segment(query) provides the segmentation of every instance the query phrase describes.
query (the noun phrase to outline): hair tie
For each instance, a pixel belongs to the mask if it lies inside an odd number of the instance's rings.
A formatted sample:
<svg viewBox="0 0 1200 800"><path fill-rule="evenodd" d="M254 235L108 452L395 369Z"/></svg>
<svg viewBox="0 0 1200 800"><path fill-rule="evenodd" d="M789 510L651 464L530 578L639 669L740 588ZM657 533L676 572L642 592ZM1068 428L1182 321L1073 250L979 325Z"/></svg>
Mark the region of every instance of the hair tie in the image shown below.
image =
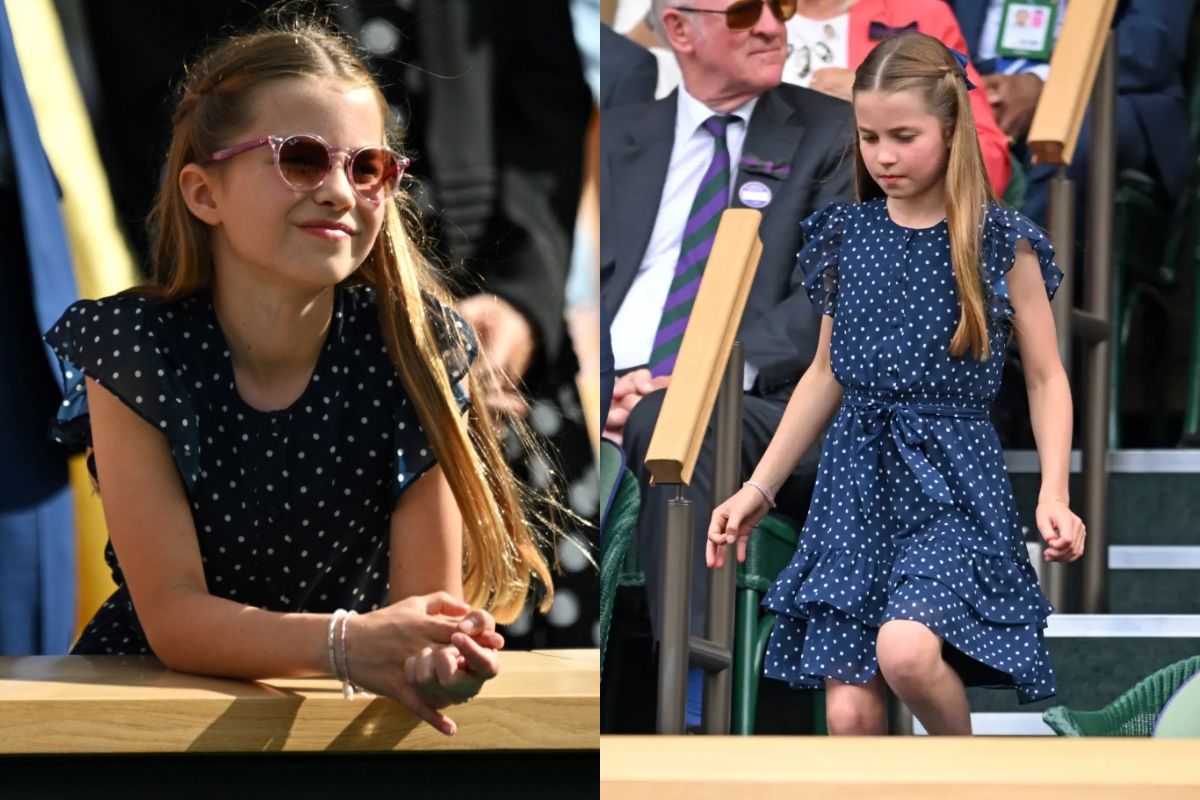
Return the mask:
<svg viewBox="0 0 1200 800"><path fill-rule="evenodd" d="M948 48L958 63L961 74L966 86L967 91L971 91L977 87L972 83L968 77L967 72L968 58L964 53L952 48Z"/></svg>

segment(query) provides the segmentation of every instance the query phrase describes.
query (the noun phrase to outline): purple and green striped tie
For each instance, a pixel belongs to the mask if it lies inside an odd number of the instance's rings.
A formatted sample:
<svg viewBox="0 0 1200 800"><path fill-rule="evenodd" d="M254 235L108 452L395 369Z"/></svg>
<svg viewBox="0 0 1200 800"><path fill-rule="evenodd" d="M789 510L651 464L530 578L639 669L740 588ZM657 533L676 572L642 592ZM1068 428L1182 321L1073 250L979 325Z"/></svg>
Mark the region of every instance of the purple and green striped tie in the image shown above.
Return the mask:
<svg viewBox="0 0 1200 800"><path fill-rule="evenodd" d="M702 125L714 138L714 152L710 163L701 180L683 232L680 254L656 334L649 362L652 376L669 375L673 370L684 333L699 288L701 277L713 245L721 214L728 205L730 182L730 160L726 139L728 124L740 121L736 116L711 116Z"/></svg>

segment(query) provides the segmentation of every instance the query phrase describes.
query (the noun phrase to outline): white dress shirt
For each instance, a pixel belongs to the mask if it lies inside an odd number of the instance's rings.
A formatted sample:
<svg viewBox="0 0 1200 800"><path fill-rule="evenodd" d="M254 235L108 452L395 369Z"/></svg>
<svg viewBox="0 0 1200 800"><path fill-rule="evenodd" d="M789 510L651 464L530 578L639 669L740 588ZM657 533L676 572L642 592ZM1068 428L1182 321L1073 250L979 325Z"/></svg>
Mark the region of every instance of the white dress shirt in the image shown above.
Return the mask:
<svg viewBox="0 0 1200 800"><path fill-rule="evenodd" d="M637 273L611 324L611 333L615 367L620 370L646 365L650 357L663 308L680 254L683 231L702 178L713 156L714 139L702 126L703 122L717 113L692 97L681 84L678 94L674 141L662 194L652 234ZM736 184L737 166L742 154L748 121L759 98L756 97L729 113L742 121L729 123L725 133L731 164L730 187ZM747 362L743 388L749 389L758 372Z"/></svg>

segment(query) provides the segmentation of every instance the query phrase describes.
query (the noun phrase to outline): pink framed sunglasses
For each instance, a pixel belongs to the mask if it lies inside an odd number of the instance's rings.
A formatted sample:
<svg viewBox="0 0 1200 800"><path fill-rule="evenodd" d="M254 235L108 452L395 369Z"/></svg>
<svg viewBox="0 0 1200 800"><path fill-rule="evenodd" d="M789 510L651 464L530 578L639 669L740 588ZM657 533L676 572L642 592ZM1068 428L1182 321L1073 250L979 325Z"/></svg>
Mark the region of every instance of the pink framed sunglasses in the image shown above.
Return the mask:
<svg viewBox="0 0 1200 800"><path fill-rule="evenodd" d="M319 188L324 182L333 166L335 156L346 155L343 164L347 178L356 195L366 203L374 205L387 200L393 195L401 177L410 163L409 159L385 147L367 146L352 150L330 147L326 141L314 134L296 134L288 136L267 136L219 150L208 157L208 161L222 161L266 145L272 148L277 172L286 185L298 192L307 192Z"/></svg>

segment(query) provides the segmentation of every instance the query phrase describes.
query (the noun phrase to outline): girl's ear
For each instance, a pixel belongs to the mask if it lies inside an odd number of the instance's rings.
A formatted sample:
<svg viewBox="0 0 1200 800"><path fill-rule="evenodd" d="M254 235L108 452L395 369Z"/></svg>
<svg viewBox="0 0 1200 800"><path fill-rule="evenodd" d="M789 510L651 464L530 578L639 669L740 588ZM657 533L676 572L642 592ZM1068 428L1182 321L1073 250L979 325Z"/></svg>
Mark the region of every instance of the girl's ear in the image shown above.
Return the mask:
<svg viewBox="0 0 1200 800"><path fill-rule="evenodd" d="M184 201L191 213L203 222L213 226L220 224L221 220L219 208L214 193L213 176L198 164L188 163L180 172L178 183Z"/></svg>

